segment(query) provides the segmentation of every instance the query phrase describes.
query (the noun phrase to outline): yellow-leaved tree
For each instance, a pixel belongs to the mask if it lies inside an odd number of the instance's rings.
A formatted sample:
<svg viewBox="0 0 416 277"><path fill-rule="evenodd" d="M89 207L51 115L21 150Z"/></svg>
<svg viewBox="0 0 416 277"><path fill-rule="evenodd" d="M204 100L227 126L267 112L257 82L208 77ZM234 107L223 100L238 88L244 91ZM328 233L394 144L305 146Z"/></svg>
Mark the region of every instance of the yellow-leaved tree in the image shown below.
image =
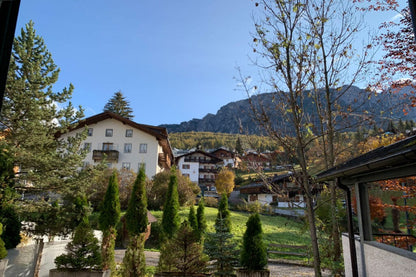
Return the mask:
<svg viewBox="0 0 416 277"><path fill-rule="evenodd" d="M234 181L235 177L235 176L234 172L226 168L221 169L221 170L216 178L215 183L216 189L218 194L227 194L228 197L233 190L235 185Z"/></svg>

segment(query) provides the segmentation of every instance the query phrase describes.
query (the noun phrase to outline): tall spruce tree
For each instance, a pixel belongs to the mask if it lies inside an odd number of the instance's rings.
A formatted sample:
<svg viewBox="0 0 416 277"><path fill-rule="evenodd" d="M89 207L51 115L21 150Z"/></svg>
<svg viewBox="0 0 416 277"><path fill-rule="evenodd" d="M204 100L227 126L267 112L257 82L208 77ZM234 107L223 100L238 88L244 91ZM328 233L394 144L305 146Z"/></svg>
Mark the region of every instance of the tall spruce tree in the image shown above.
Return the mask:
<svg viewBox="0 0 416 277"><path fill-rule="evenodd" d="M230 213L228 207L228 198L226 194L222 194L218 207L218 211L217 216L215 223L215 225L216 227L222 224L224 225L224 229L229 231L228 232L232 231L231 230L231 222ZM223 220L223 223L220 222Z"/></svg>
<svg viewBox="0 0 416 277"><path fill-rule="evenodd" d="M197 217L198 235L200 240L202 239L205 234L207 226L205 215L205 207L203 198L201 198L198 204L197 213Z"/></svg>
<svg viewBox="0 0 416 277"><path fill-rule="evenodd" d="M103 235L101 247L101 253L103 261L103 270L111 269L111 272L115 272L116 267L114 253L115 244L115 240L117 235L116 226L119 221L120 217L120 211L119 190L118 186L117 175L114 171L109 180L108 187L102 203L101 208L99 220L100 228L103 232Z"/></svg>
<svg viewBox="0 0 416 277"><path fill-rule="evenodd" d="M162 224L163 231L164 235L168 238L172 238L178 229L180 225L180 221L178 213L179 208L178 191L178 184L176 172L176 168L172 168L171 173L166 200L163 211Z"/></svg>
<svg viewBox="0 0 416 277"><path fill-rule="evenodd" d="M128 119L132 119L133 117L133 111L129 105L129 103L125 98L121 92L122 91L117 91L113 96L106 104L104 107L104 111L109 111L117 114L123 117Z"/></svg>
<svg viewBox="0 0 416 277"><path fill-rule="evenodd" d="M140 276L145 276L145 270L146 266L145 262L144 247L145 238L144 233L147 229L148 222L147 213L147 201L145 185L146 181L146 177L144 167L141 167L137 176L137 178L134 184L126 215L126 225L129 236L129 244L124 257L123 262L124 265L123 276L127 277Z"/></svg>
<svg viewBox="0 0 416 277"><path fill-rule="evenodd" d="M36 34L34 23L30 20L15 39L13 45L6 86L2 112L0 116L0 127L5 135L5 140L10 149L14 162L19 165L19 181L31 184L27 189L33 189L33 191L41 191L45 194L49 192L64 194L68 192L78 191L81 186L76 183L77 169L81 164L84 157L80 151L80 146L86 134L82 133L67 139L56 139L57 135L68 130L69 126L83 117L82 108L76 110L69 101L73 91L73 84L59 92L53 91L53 85L57 82L60 70L53 61L51 53L47 49L43 38ZM37 206L42 204L46 210L51 207L51 203L44 201L37 201ZM29 210L31 202L23 208ZM24 218L24 220L32 221L37 219ZM26 215L31 213L22 213Z"/></svg>
<svg viewBox="0 0 416 277"><path fill-rule="evenodd" d="M234 276L234 268L239 265L239 252L237 248L237 243L233 239L233 234L229 232L225 224L225 219L219 219L215 227L216 233L207 233L207 238L204 245L204 249L205 253L209 256L215 271L214 274L216 276Z"/></svg>

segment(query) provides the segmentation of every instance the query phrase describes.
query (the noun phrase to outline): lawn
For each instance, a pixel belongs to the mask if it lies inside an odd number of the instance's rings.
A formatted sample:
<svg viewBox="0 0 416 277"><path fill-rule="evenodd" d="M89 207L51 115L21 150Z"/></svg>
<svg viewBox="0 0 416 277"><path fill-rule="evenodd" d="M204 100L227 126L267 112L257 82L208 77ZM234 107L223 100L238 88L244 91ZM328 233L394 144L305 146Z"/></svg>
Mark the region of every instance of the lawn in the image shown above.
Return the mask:
<svg viewBox="0 0 416 277"><path fill-rule="evenodd" d="M264 241L267 246L270 243L280 244L303 245L310 245L310 238L308 232L303 232L303 224L280 216L261 215L262 226L264 234ZM230 211L232 224L232 232L237 241L241 241L246 227L246 223L250 213L242 212ZM214 224L217 213L217 209L215 208L205 207L205 215L207 222L208 232L214 232ZM189 211L189 209L181 209L180 214L182 220L187 219ZM162 211L150 211L160 221L162 217Z"/></svg>

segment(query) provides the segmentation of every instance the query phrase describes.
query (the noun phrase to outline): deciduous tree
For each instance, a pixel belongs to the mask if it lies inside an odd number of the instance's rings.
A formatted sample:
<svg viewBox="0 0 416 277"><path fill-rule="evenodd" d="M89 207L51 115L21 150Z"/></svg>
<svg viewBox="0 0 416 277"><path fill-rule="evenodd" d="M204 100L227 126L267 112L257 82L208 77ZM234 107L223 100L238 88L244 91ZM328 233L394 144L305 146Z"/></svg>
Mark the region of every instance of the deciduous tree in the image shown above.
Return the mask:
<svg viewBox="0 0 416 277"><path fill-rule="evenodd" d="M226 168L223 168L218 174L215 180L215 186L218 194L227 194L227 196L229 196L233 190L235 185L234 181L235 177L235 176L234 172Z"/></svg>

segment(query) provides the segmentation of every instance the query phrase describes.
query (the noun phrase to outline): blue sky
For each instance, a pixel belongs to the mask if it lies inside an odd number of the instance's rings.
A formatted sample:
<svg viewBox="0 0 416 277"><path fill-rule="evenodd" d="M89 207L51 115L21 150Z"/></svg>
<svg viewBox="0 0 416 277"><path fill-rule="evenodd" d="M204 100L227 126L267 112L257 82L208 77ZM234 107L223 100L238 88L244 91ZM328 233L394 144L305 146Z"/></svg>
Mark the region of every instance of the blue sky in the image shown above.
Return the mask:
<svg viewBox="0 0 416 277"><path fill-rule="evenodd" d="M16 30L16 34L30 20L34 20L36 32L43 37L48 48L61 71L59 80L55 87L55 92L72 82L75 86L72 101L75 106L81 105L85 110L85 115L90 116L101 112L105 104L117 90L121 90L133 109L136 122L154 125L187 121L193 118L201 118L208 113L216 113L219 108L229 102L246 98L245 94L237 90L237 81L233 78L238 75L236 67L241 66L246 73L251 71L249 56L252 52L250 45L253 22L254 0L212 0L208 1L192 0L125 0L119 1L97 0L22 0Z"/></svg>
<svg viewBox="0 0 416 277"><path fill-rule="evenodd" d="M16 34L30 20L34 20L36 32L43 37L46 44L61 72L55 91L71 83L76 87L71 102L84 107L86 117L102 112L104 105L116 91L121 90L133 108L136 122L155 125L166 123L178 123L195 118L201 118L208 113L215 113L222 106L231 101L244 99L243 92L236 92L236 66L244 67L249 64L248 56L250 49L250 31L253 25L251 17L254 3L248 0L214 0L206 1L184 0L153 0L149 1L127 0L120 1L96 0L22 0L16 30Z"/></svg>

